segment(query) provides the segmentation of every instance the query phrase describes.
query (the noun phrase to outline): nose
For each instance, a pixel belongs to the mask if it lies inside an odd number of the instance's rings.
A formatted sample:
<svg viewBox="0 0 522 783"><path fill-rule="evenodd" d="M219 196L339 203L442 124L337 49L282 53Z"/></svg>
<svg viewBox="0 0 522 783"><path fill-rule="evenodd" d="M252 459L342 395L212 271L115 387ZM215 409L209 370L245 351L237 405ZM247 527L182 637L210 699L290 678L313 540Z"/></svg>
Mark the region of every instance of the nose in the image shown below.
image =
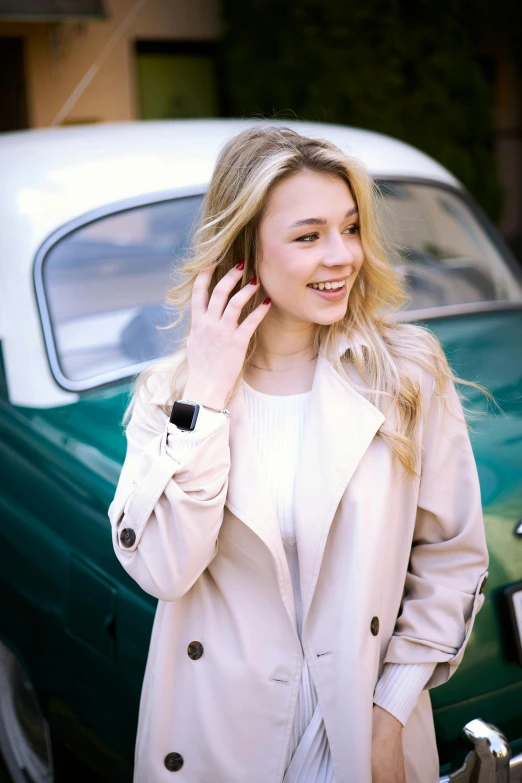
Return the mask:
<svg viewBox="0 0 522 783"><path fill-rule="evenodd" d="M330 237L324 249L323 264L326 267L345 267L353 263L355 257L354 252L355 248L350 247L350 245L340 234L336 233Z"/></svg>

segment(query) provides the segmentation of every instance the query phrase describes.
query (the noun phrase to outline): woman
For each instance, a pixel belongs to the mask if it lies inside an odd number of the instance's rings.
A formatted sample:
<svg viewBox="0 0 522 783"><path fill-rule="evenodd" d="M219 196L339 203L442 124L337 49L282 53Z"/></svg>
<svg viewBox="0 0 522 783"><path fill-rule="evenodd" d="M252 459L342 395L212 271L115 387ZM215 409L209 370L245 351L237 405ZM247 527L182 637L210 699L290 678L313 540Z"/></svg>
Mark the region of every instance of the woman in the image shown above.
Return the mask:
<svg viewBox="0 0 522 783"><path fill-rule="evenodd" d="M437 339L422 327L395 323L391 316L405 301L399 282L380 245L372 185L363 168L330 143L305 138L288 129L258 126L239 134L224 147L215 168L183 283L169 293L170 304L191 303L191 327L185 346L176 355L150 368L139 380L127 428L128 451L110 514L115 552L123 566L143 589L159 599L142 693L136 753L135 782L160 783L175 780L202 783L436 783L438 763L428 689L447 681L459 663L481 602L487 556L476 467L454 379Z"/></svg>

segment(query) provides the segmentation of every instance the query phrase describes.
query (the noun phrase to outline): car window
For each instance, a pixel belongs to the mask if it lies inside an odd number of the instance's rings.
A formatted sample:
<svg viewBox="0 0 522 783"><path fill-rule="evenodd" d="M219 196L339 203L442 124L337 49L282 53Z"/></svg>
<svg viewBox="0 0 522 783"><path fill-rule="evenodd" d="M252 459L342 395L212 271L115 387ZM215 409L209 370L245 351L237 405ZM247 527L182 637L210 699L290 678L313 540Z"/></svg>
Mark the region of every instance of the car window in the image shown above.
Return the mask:
<svg viewBox="0 0 522 783"><path fill-rule="evenodd" d="M379 182L383 200L383 222L393 262L399 270L410 299L407 309L414 310L451 305L506 300L522 301L522 288L514 270L510 268L466 201L454 191L431 184L397 182Z"/></svg>
<svg viewBox="0 0 522 783"><path fill-rule="evenodd" d="M174 349L185 329L184 320L172 329L157 329L175 320L164 305L166 289L173 285L173 272L184 255L202 197L192 196L149 205L120 212L100 219L70 233L53 246L44 259L42 270L44 289L58 362L63 376L70 381L96 380L119 369L128 368L169 353Z"/></svg>

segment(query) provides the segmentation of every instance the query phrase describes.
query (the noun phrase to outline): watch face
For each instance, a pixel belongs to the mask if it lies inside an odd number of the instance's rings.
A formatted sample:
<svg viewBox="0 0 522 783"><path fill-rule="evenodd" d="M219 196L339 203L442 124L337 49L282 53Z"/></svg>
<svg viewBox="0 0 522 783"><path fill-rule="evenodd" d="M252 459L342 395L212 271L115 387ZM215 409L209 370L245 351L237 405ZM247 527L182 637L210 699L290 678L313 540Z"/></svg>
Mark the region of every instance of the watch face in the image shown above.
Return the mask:
<svg viewBox="0 0 522 783"><path fill-rule="evenodd" d="M200 407L198 404L185 402L175 401L173 407L170 419L171 423L175 424L179 429L192 431L194 429Z"/></svg>

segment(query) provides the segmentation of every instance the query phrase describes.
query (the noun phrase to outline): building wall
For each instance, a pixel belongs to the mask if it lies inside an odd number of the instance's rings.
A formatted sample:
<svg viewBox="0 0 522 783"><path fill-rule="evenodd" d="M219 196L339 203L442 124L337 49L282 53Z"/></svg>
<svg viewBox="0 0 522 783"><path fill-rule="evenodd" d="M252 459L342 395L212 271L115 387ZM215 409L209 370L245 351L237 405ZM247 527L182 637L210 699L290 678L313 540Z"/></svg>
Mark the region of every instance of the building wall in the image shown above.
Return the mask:
<svg viewBox="0 0 522 783"><path fill-rule="evenodd" d="M47 127L51 125L90 122L125 121L140 118L139 91L135 41L215 41L219 35L218 0L104 0L108 15L105 21L51 23L33 22L0 22L0 38L14 36L24 39L28 123L30 127ZM501 232L522 260L522 62L508 36L487 43L482 49L496 61L494 82L495 104L495 130L493 142L498 162L500 178L505 190L504 213L500 224Z"/></svg>
<svg viewBox="0 0 522 783"><path fill-rule="evenodd" d="M24 38L29 122L30 127L47 127L52 124L63 124L98 121L125 121L139 118L137 74L135 70L134 40L186 40L203 41L216 39L219 33L217 0L105 0L108 16L107 21L71 22L59 23L0 22L0 37L15 36ZM63 109L86 75L92 76L85 89L65 114Z"/></svg>

